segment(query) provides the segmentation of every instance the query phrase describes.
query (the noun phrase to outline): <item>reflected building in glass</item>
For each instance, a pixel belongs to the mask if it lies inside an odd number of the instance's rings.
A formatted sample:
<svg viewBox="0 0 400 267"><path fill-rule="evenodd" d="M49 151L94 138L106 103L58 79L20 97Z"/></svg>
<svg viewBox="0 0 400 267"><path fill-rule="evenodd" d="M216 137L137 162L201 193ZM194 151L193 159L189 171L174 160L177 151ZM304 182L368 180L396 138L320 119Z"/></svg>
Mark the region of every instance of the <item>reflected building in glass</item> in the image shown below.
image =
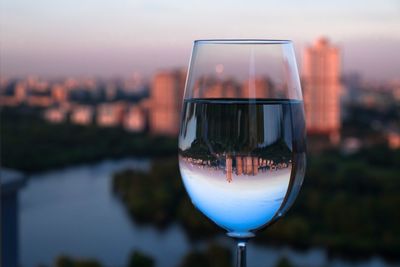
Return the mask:
<svg viewBox="0 0 400 267"><path fill-rule="evenodd" d="M215 160L206 160L198 158L188 157L181 156L180 159L187 164L188 164L193 168L200 168L206 170L220 171L223 172L227 182L231 183L234 177L245 176L257 176L259 172L263 173L277 171L288 168L292 167L292 159L282 160L276 163L274 160L256 156L246 155L242 155L238 154L233 156L234 155L224 154L226 155L221 155Z"/></svg>

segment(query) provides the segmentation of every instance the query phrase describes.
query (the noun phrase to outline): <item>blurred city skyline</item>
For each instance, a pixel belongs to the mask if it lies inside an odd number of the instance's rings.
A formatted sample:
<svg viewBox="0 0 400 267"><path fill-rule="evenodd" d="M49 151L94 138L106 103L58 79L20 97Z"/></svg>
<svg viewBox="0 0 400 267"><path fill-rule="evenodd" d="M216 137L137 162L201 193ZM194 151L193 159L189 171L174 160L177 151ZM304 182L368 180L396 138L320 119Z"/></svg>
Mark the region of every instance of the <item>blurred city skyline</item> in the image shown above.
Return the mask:
<svg viewBox="0 0 400 267"><path fill-rule="evenodd" d="M224 266L232 266L233 256L219 229L208 221L193 207L180 178L177 153L185 160L184 167L203 173L212 173L224 189L243 181L259 185L259 175L270 175L272 182L258 187L278 186L274 178L304 165L292 154L304 151L303 132L307 132L307 158L306 177L299 198L284 221L256 235L258 240L252 244L248 267L262 263L265 267L290 266L374 266L387 267L400 266L400 218L397 208L400 204L400 22L400 0L309 1L284 0L274 3L270 1L201 1L121 0L117 1L89 0L52 1L48 0L0 0L0 114L2 245L2 266L135 266L145 260L149 267ZM294 74L287 61L279 68L268 68L275 60L268 55L242 64L238 52L233 59L225 48L206 55L202 72L192 69L187 88L194 89L185 102L182 97L193 40L202 38L261 38L294 39L303 98L289 94ZM287 182L290 192L299 189L295 170ZM235 201L221 202L207 199L217 205L237 206ZM293 200L288 194L272 202ZM233 193L249 194L246 186ZM303 128L303 102L306 124ZM270 194L256 188L255 193ZM214 195L228 198L217 191Z"/></svg>
<svg viewBox="0 0 400 267"><path fill-rule="evenodd" d="M301 66L303 50L319 36L326 36L342 50L343 69L342 74L359 73L367 80L389 80L400 79L400 2L394 0L381 2L371 1L353 1L348 3L342 0L329 3L319 3L315 1L303 1L301 5L294 1L285 1L274 3L267 1L242 2L238 1L222 1L215 3L210 1L194 2L189 5L177 0L165 2L161 1L120 1L114 2L88 0L56 2L45 0L31 2L26 0L14 1L6 0L1 3L0 16L2 42L0 46L0 75L8 77L20 77L32 74L48 78L64 76L99 76L103 77L130 76L134 73L139 73L148 78L160 68L187 67L193 40L205 38L273 38L292 39L295 43L298 59L298 65Z"/></svg>

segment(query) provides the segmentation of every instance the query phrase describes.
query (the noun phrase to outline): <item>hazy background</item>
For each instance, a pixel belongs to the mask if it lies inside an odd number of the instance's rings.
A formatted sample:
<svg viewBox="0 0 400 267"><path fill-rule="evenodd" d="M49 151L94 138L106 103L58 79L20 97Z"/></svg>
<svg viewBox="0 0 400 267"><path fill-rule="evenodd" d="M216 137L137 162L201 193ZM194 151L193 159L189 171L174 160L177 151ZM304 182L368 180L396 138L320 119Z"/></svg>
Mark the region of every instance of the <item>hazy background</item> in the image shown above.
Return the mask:
<svg viewBox="0 0 400 267"><path fill-rule="evenodd" d="M400 48L400 0L277 1L257 0L249 1L107 0L0 0L0 111L2 211L2 257L19 262L2 267L127 267L189 267L206 266L231 267L234 259L233 241L196 211L184 191L177 165L177 125L157 131L158 126L167 124L163 117L149 119L163 101L176 102L175 95L168 90L154 98L154 90L163 91L163 82L178 85L177 91L181 91L194 39L227 38L289 39L294 41L300 73L305 48L323 35L330 40L329 46L339 47L341 72L332 92L340 100L338 132L341 138L332 144L327 136L308 137L307 170L304 185L297 200L284 219L259 234L249 245L249 267L400 267L400 194ZM5 173L8 168L14 169L21 178L13 190L6 186L10 173ZM119 118L121 110L140 126L126 127ZM179 119L179 110L173 105L169 112L164 112L170 121ZM89 115L80 122L71 120L72 114ZM98 118L111 114L115 121L102 123Z"/></svg>
<svg viewBox="0 0 400 267"><path fill-rule="evenodd" d="M337 43L343 48L344 72L353 71L359 72L371 79L376 80L398 78L400 66L400 2L395 0L377 1L372 0L304 1L224 1L164 1L160 0L144 1L122 1L86 0L57 1L45 0L32 1L26 0L2 0L1 5L1 71L3 75L18 76L33 74L48 76L73 75L127 76L136 71L149 75L155 70L161 67L186 66L194 39L209 38L281 38L294 40L298 53L308 43L321 35L326 35Z"/></svg>

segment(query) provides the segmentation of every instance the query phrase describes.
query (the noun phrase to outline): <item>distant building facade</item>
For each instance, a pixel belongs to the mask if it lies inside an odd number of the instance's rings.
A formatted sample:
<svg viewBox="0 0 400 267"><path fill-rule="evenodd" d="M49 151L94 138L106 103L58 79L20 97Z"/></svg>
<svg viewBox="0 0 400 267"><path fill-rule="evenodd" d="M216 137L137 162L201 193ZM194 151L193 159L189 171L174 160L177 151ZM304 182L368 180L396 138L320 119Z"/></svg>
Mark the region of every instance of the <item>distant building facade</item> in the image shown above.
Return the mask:
<svg viewBox="0 0 400 267"><path fill-rule="evenodd" d="M67 102L68 94L68 93L66 89L63 85L57 84L56 84L52 86L51 91L51 95L54 101L58 103L63 103Z"/></svg>
<svg viewBox="0 0 400 267"><path fill-rule="evenodd" d="M186 75L185 71L164 71L156 74L153 79L150 90L150 98L149 119L150 132L153 134L168 135L174 136L178 134L179 130L179 121L185 83Z"/></svg>
<svg viewBox="0 0 400 267"><path fill-rule="evenodd" d="M260 77L258 77L251 80L244 81L241 92L241 97L246 98L267 98L272 96L272 85L269 79Z"/></svg>
<svg viewBox="0 0 400 267"><path fill-rule="evenodd" d="M124 128L129 131L134 132L141 132L145 130L146 122L145 112L143 108L139 105L135 105L130 107L129 107L126 114L124 118Z"/></svg>
<svg viewBox="0 0 400 267"><path fill-rule="evenodd" d="M48 121L52 123L60 123L65 121L66 120L67 112L66 110L60 107L56 107L52 108L49 108L44 111L44 118Z"/></svg>
<svg viewBox="0 0 400 267"><path fill-rule="evenodd" d="M94 113L94 109L92 106L84 105L78 105L74 107L73 107L71 111L71 118L70 118L72 123L80 125L88 125L92 123L93 121Z"/></svg>
<svg viewBox="0 0 400 267"><path fill-rule="evenodd" d="M126 106L125 103L121 102L115 102L113 103L108 103L100 104L97 108L97 125L103 127L115 127L122 124L123 120L124 112Z"/></svg>
<svg viewBox="0 0 400 267"><path fill-rule="evenodd" d="M302 77L304 101L306 115L307 131L311 134L321 134L329 136L331 142L336 143L340 140L341 117L340 112L340 96L341 92L340 73L340 53L339 48L331 45L328 40L324 38L320 38L313 45L306 48L303 60Z"/></svg>
<svg viewBox="0 0 400 267"><path fill-rule="evenodd" d="M387 134L387 138L388 146L392 149L399 149L400 147L400 133L397 131L392 131Z"/></svg>

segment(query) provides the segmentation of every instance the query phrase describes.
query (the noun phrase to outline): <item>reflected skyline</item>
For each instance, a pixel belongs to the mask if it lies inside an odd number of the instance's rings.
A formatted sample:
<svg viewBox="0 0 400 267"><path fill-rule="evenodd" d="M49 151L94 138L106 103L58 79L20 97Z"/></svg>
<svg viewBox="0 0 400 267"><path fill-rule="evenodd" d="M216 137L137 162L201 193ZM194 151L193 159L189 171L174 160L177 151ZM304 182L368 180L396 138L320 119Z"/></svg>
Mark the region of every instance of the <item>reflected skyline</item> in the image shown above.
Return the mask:
<svg viewBox="0 0 400 267"><path fill-rule="evenodd" d="M192 167L202 168L201 169L217 170L223 171L226 177L226 181L230 183L233 181L233 175L238 176L244 175L251 176L256 176L260 172L262 173L276 171L286 168L291 168L292 163L291 159L286 162L275 162L271 159L266 159L261 157L245 155L245 156L238 155L234 156L229 155L225 155L225 157L222 156L218 159L213 161L209 160L204 160L200 158L196 159L191 157L181 157L180 159L184 162Z"/></svg>

